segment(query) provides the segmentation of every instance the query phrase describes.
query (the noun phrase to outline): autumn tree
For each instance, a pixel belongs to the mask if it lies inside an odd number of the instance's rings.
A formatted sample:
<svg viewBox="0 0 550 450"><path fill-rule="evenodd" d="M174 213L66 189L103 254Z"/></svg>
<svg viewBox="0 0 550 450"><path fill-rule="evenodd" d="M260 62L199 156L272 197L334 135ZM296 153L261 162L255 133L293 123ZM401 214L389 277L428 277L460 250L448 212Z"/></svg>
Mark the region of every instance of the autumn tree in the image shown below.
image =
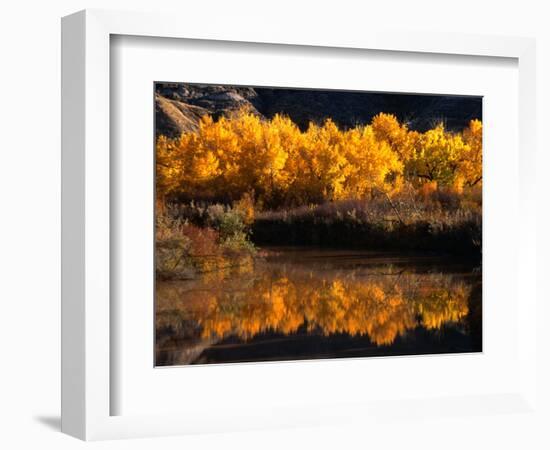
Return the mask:
<svg viewBox="0 0 550 450"><path fill-rule="evenodd" d="M414 175L424 181L431 182L436 182L442 186L452 186L459 175L458 170L461 162L468 147L464 142L460 134L451 133L446 131L442 123L422 134L419 147L416 151L411 162L412 171Z"/></svg>
<svg viewBox="0 0 550 450"><path fill-rule="evenodd" d="M223 117L216 121L208 115L200 120L197 131L184 133L178 138L170 139L163 136L158 137L156 153L157 181L157 197L161 202L168 198L179 199L205 199L234 202L248 195L268 207L299 205L346 199L361 199L375 191L389 193L398 191L404 179L419 187L427 183L434 186L474 186L481 181L482 124L474 119L463 133L450 133L440 124L424 133L409 130L392 115L380 114L374 117L370 125L342 130L330 119L319 125L313 123L303 132L287 117L277 114L270 120L265 120L244 109L229 118Z"/></svg>
<svg viewBox="0 0 550 450"><path fill-rule="evenodd" d="M462 157L460 165L460 172L465 181L468 186L474 186L482 181L482 122L476 119L470 121L468 126L463 133L463 138L468 147Z"/></svg>

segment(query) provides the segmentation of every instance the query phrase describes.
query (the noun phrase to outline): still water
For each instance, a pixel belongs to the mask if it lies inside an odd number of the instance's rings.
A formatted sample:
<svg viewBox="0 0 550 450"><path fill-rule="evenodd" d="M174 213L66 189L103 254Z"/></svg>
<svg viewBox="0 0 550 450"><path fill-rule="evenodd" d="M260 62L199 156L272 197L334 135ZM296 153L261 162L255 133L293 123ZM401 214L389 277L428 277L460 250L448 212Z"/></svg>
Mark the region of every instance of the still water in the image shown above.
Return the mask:
<svg viewBox="0 0 550 450"><path fill-rule="evenodd" d="M191 280L158 282L156 289L156 366L353 357L470 352L481 352L481 272L479 267L432 256L343 250L293 249L278 248L267 250L264 257L248 261L226 270L213 271Z"/></svg>

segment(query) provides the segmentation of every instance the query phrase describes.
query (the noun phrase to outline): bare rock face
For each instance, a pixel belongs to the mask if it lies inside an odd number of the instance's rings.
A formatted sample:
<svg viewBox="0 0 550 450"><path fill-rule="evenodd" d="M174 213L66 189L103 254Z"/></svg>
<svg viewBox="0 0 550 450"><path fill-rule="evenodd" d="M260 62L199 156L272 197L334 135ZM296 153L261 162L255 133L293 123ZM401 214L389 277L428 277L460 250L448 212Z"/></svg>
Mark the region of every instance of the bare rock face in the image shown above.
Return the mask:
<svg viewBox="0 0 550 450"><path fill-rule="evenodd" d="M161 134L172 137L178 136L183 132L197 131L198 123L202 116L210 112L206 109L179 101L166 98L156 94L155 97L155 103L156 131L157 135Z"/></svg>
<svg viewBox="0 0 550 450"><path fill-rule="evenodd" d="M258 88L217 85L204 85L180 83L157 83L155 90L156 124L156 134L172 137L179 136L182 132L195 131L202 116L208 113L216 120L223 116L229 117L237 111L243 108L261 117L271 118L276 114L288 115L302 130L307 128L310 122L322 123L330 117L339 127L346 128L369 123L375 115L381 112L393 114L411 129L424 132L439 122L443 122L448 130L459 131L466 127L471 119L481 119L482 111L482 103L479 97L433 95L399 94L321 90L276 88Z"/></svg>
<svg viewBox="0 0 550 450"><path fill-rule="evenodd" d="M215 120L223 116L230 116L243 108L262 117L252 102L258 96L252 88L243 88L227 86L193 85L174 83L157 84L155 95L156 134L172 137L177 137L183 132L196 131L201 117L207 114L212 116Z"/></svg>

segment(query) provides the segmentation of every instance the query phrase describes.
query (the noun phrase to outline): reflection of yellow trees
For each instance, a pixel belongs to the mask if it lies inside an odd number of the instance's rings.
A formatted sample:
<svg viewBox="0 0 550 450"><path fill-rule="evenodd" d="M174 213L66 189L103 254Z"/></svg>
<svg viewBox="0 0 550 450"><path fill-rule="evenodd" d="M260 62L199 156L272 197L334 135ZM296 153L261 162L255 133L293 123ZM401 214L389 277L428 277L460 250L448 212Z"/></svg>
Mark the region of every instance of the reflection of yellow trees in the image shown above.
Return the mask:
<svg viewBox="0 0 550 450"><path fill-rule="evenodd" d="M472 121L464 133L450 133L441 124L423 134L410 130L393 116L386 114L378 114L369 125L342 130L330 119L321 125L311 123L305 131L300 130L289 118L277 115L272 120L263 120L244 110L230 119L223 117L216 121L208 116L203 117L196 132L183 133L180 138L170 139L160 135L156 145L157 191L160 200L170 197L221 197L236 201L249 191L254 191L256 198L264 204L274 206L315 203L320 201L363 198L375 191L398 192L404 178L415 185L434 182L441 186L473 186L481 181L481 149L482 127L480 120Z"/></svg>
<svg viewBox="0 0 550 450"><path fill-rule="evenodd" d="M418 294L425 300L418 304L418 312L421 316L423 326L429 329L439 329L446 323L453 322L457 322L468 313L467 296L468 293L464 284L458 284L451 292L447 289L443 288L432 289L427 292Z"/></svg>
<svg viewBox="0 0 550 450"><path fill-rule="evenodd" d="M402 274L398 276L370 276L357 278L349 275L335 274L323 277L306 272L302 273L293 268L291 272L284 270L268 274L256 272L222 280L218 280L214 287L209 280L181 283L160 283L157 289L157 325L177 326L181 322L195 324L194 332L202 339L221 339L232 335L247 340L260 333L270 331L286 334L295 333L301 326L306 326L308 330L326 335L345 333L355 336L368 336L376 345L389 345L398 337L420 325L428 329L439 329L445 324L459 322L468 312L469 288L463 283L442 275L428 274Z"/></svg>

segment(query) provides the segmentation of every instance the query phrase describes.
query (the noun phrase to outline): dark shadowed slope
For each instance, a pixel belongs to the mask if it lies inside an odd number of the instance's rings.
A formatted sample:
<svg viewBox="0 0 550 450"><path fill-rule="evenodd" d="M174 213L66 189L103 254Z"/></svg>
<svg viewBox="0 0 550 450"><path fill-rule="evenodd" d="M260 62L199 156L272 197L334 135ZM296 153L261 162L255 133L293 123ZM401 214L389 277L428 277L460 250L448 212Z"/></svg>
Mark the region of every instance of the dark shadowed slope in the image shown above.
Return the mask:
<svg viewBox="0 0 550 450"><path fill-rule="evenodd" d="M394 114L401 122L405 122L412 129L424 131L432 127L439 121L443 121L448 129L458 131L467 126L469 120L476 118L481 119L482 101L480 97L375 93L323 90L258 88L212 85L194 85L182 83L157 83L155 95L157 135L177 136L182 132L195 130L201 115L210 114L216 118L229 115L243 107L248 108L259 115L270 118L279 113L287 115L304 130L310 121L321 123L329 117L341 127L345 128L367 123L377 114L381 112Z"/></svg>

